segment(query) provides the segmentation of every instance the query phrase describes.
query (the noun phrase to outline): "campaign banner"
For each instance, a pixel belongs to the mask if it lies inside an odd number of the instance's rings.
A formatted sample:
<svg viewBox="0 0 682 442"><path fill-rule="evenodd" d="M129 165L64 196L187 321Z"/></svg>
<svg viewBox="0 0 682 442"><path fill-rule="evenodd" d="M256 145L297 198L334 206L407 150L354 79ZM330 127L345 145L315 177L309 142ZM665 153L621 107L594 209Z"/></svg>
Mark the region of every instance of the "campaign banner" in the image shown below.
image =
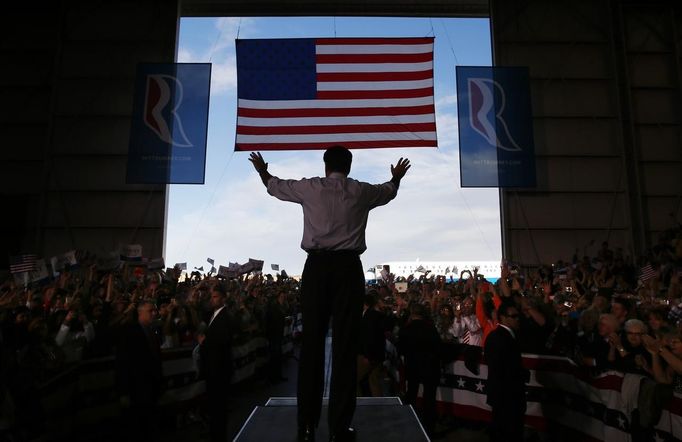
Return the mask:
<svg viewBox="0 0 682 442"><path fill-rule="evenodd" d="M185 262L181 263L176 263L174 266L174 268L176 268L180 270L187 270L187 263Z"/></svg>
<svg viewBox="0 0 682 442"><path fill-rule="evenodd" d="M35 262L35 266L34 270L30 271L28 276L29 282L34 283L42 281L47 279L51 276L48 269L47 264L45 259L39 259Z"/></svg>
<svg viewBox="0 0 682 442"><path fill-rule="evenodd" d="M119 253L115 252L111 252L103 256L99 256L97 259L97 266L99 270L108 271L115 270L119 268L121 264L121 258Z"/></svg>
<svg viewBox="0 0 682 442"><path fill-rule="evenodd" d="M237 276L237 272L227 267L220 265L218 269L218 276L226 278L233 278Z"/></svg>
<svg viewBox="0 0 682 442"><path fill-rule="evenodd" d="M460 158L460 173L461 187L536 187L535 157L528 67L482 67L456 66Z"/></svg>
<svg viewBox="0 0 682 442"><path fill-rule="evenodd" d="M142 261L142 246L138 244L130 244L122 246L120 259L123 261Z"/></svg>
<svg viewBox="0 0 682 442"><path fill-rule="evenodd" d="M50 261L53 273L56 277L62 271L69 267L73 267L77 265L76 252L74 251L70 251L63 254L51 257Z"/></svg>
<svg viewBox="0 0 682 442"><path fill-rule="evenodd" d="M262 260L258 260L249 258L249 263L252 269L252 271L258 272L262 272L264 261Z"/></svg>
<svg viewBox="0 0 682 442"><path fill-rule="evenodd" d="M138 65L135 83L135 90L129 147L126 183L131 184L204 184L205 170L211 63L143 63Z"/></svg>
<svg viewBox="0 0 682 442"><path fill-rule="evenodd" d="M151 270L156 270L165 268L165 263L164 258L157 258L150 260L148 263L148 268Z"/></svg>

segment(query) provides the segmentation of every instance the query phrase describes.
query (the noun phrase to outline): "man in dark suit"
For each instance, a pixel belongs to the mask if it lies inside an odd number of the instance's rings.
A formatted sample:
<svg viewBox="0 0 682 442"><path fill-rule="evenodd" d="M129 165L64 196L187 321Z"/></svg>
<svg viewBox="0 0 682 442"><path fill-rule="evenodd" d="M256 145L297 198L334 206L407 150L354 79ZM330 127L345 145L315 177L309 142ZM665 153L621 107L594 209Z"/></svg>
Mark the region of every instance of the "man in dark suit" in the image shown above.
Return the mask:
<svg viewBox="0 0 682 442"><path fill-rule="evenodd" d="M225 306L227 296L225 290L217 284L211 291L210 303L214 311L204 335L199 337L200 369L201 375L206 381L210 433L211 441L216 442L225 442L227 438L227 415L228 391L233 370L232 365L231 349L232 335L228 313Z"/></svg>
<svg viewBox="0 0 682 442"><path fill-rule="evenodd" d="M138 320L124 329L117 350L117 383L122 397L130 400L130 415L125 417L131 427L129 431L133 440L146 441L154 441L154 423L157 418L157 402L160 396L162 380L162 365L160 353L160 343L157 334L152 325L156 312L156 307L150 302L143 302L137 308Z"/></svg>
<svg viewBox="0 0 682 442"><path fill-rule="evenodd" d="M360 325L360 349L358 359L358 396L369 396L378 397L383 396L382 387L382 383L383 363L385 359L386 344L385 331L385 326L386 320L384 314L376 309L377 300L376 293L369 293L365 295L362 319ZM364 387L364 382L367 382L369 393Z"/></svg>
<svg viewBox="0 0 682 442"><path fill-rule="evenodd" d="M423 406L420 412L420 419L424 428L430 437L433 437L436 420L436 393L440 377L440 352L441 340L435 325L428 318L428 308L421 304L413 304L410 308L410 316L407 324L399 332L398 348L401 354L405 356L405 372L407 384L406 404L415 405L419 386L423 384Z"/></svg>
<svg viewBox="0 0 682 442"><path fill-rule="evenodd" d="M286 292L282 291L269 300L266 312L266 335L269 345L269 357L267 373L268 382L274 384L288 380L282 374L282 348L284 336L284 330L286 322Z"/></svg>
<svg viewBox="0 0 682 442"><path fill-rule="evenodd" d="M523 367L520 348L517 335L519 328L519 312L515 304L509 300L505 300L500 305L497 312L499 322L498 327L489 334L485 342L484 353L488 368L487 391L487 404L492 406L491 441L495 442L500 441L519 442L523 441L524 425L524 417L526 409L525 384L529 379L529 372Z"/></svg>

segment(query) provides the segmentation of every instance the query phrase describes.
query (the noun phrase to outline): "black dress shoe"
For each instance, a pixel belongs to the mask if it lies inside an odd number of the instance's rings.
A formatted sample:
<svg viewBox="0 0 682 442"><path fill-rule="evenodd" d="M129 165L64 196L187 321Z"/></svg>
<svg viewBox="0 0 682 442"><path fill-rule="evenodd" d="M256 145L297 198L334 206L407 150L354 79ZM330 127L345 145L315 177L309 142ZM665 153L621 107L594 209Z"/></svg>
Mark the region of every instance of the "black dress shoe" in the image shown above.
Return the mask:
<svg viewBox="0 0 682 442"><path fill-rule="evenodd" d="M338 432L331 435L329 441L332 442L352 442L356 440L356 431L352 428L349 427L348 429Z"/></svg>
<svg viewBox="0 0 682 442"><path fill-rule="evenodd" d="M298 442L315 442L315 427L312 425L302 425L304 426L299 426L298 431Z"/></svg>

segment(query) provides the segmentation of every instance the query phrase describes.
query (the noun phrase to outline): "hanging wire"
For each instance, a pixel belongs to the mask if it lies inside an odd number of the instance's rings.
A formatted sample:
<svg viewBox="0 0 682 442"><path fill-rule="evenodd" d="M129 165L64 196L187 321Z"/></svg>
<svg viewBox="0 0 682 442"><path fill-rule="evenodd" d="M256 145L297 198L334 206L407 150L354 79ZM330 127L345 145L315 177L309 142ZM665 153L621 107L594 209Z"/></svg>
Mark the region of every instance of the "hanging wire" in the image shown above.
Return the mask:
<svg viewBox="0 0 682 442"><path fill-rule="evenodd" d="M226 171L234 156L234 150L232 150L231 154L226 163L216 184L213 189L211 195L191 233L188 237L188 241L186 245L183 254L180 256L186 256L195 234L199 227L202 223L205 217L207 211L213 201L213 200Z"/></svg>
<svg viewBox="0 0 682 442"><path fill-rule="evenodd" d="M221 26L209 54L209 64L212 60L212 58L215 52L217 45L221 38L223 34L224 30L224 26ZM239 18L237 33L235 39L237 40L239 39L240 29L241 29L242 17Z"/></svg>
<svg viewBox="0 0 682 442"><path fill-rule="evenodd" d="M431 28L431 32L430 36L435 37L435 32L432 18L430 17L429 16L430 28Z"/></svg>
<svg viewBox="0 0 682 442"><path fill-rule="evenodd" d="M234 156L234 150L232 150L230 156L225 164L218 180L211 193L210 197L202 211L200 216L189 237L183 253L181 256L186 256L195 233L203 222L207 211L210 206L221 183L228 167ZM218 41L225 29L221 27L219 34L214 44L209 61L210 62ZM242 18L240 17L237 30L236 39L238 39L241 27Z"/></svg>
<svg viewBox="0 0 682 442"><path fill-rule="evenodd" d="M477 229L479 232L483 241L491 254L494 255L494 251L488 242L484 233L479 224L477 219L469 205L467 201L463 191L460 186L459 193L472 219L473 219Z"/></svg>
<svg viewBox="0 0 682 442"><path fill-rule="evenodd" d="M440 23L446 35L447 40L454 58L455 60L455 65L459 65L458 57L457 57L455 53L453 44L452 43L448 32L447 29L444 24L442 19L440 19Z"/></svg>
<svg viewBox="0 0 682 442"><path fill-rule="evenodd" d="M333 23L334 35L335 39L337 37L336 22L336 16L333 17Z"/></svg>

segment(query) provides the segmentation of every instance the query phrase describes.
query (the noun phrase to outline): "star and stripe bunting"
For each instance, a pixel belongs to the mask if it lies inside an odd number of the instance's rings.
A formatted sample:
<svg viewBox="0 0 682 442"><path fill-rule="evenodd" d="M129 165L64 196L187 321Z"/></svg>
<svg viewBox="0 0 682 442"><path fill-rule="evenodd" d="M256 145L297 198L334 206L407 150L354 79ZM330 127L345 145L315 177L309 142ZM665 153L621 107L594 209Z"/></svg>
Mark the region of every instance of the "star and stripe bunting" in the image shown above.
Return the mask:
<svg viewBox="0 0 682 442"><path fill-rule="evenodd" d="M578 440L599 441L630 441L631 422L630 417L638 402L640 382L643 376L612 371L596 374L577 366L566 357L523 354L524 366L531 371L531 379L527 386L527 398L526 425L545 431L560 426L562 432L573 433ZM447 366L442 375L437 393L438 407L443 411L469 420L490 421L491 412L486 400L487 366L481 362L477 376L468 370L462 357ZM659 422L648 434L651 441L669 441L682 439L682 394L676 393L666 407Z"/></svg>
<svg viewBox="0 0 682 442"><path fill-rule="evenodd" d="M392 147L437 147L433 81L433 38L321 38L317 39L267 39L237 40L238 106L235 151L269 150L301 150L324 149L338 143L352 149Z"/></svg>

